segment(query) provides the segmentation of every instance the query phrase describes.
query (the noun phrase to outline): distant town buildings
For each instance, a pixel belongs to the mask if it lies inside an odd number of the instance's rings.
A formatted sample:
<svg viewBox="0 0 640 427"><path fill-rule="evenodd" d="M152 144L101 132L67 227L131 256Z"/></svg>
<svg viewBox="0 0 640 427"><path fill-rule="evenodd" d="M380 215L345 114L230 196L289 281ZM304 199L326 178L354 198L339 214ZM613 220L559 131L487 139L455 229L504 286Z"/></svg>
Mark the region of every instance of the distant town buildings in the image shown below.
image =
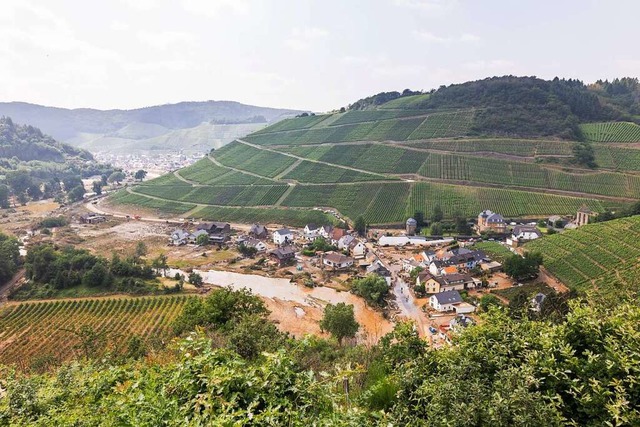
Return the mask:
<svg viewBox="0 0 640 427"><path fill-rule="evenodd" d="M478 215L477 228L480 233L485 232L506 233L507 225L502 215L495 213L490 210L485 210Z"/></svg>

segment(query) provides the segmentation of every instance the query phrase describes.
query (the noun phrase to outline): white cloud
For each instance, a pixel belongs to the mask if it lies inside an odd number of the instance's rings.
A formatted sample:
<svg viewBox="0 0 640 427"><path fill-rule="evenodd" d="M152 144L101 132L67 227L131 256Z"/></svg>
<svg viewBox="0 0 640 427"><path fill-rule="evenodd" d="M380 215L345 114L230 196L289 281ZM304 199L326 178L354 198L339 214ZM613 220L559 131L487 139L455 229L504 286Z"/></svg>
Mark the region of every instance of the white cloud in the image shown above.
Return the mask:
<svg viewBox="0 0 640 427"><path fill-rule="evenodd" d="M468 43L476 43L480 41L481 39L480 37L474 34L467 33L463 33L459 38L460 43L461 42Z"/></svg>
<svg viewBox="0 0 640 427"><path fill-rule="evenodd" d="M393 3L398 6L410 8L428 12L441 12L450 10L456 7L458 1L454 0L393 0Z"/></svg>
<svg viewBox="0 0 640 427"><path fill-rule="evenodd" d="M122 21L113 21L110 26L111 30L119 32L128 30L130 28L129 24L126 23Z"/></svg>
<svg viewBox="0 0 640 427"><path fill-rule="evenodd" d="M193 34L182 32L171 31L153 32L142 30L137 32L137 38L143 43L151 47L161 50L165 50L171 47L175 47L177 45L182 45L192 43L197 39Z"/></svg>
<svg viewBox="0 0 640 427"><path fill-rule="evenodd" d="M504 59L495 59L493 60L482 60L464 63L463 65L465 68L476 71L489 72L497 72L511 74L517 68L517 64L513 61Z"/></svg>
<svg viewBox="0 0 640 427"><path fill-rule="evenodd" d="M451 42L451 38L438 36L428 31L414 30L414 36L420 40L430 43L435 43L440 44L447 43Z"/></svg>
<svg viewBox="0 0 640 427"><path fill-rule="evenodd" d="M428 31L422 30L414 30L414 36L418 39L425 42L435 44L463 43L477 43L481 40L479 36L473 34L467 33L463 33L462 35L453 37L451 36L440 36Z"/></svg>
<svg viewBox="0 0 640 427"><path fill-rule="evenodd" d="M285 45L290 49L299 51L308 50L316 42L329 36L329 33L326 29L314 27L306 27L302 28L294 28L291 32L290 37L285 40Z"/></svg>
<svg viewBox="0 0 640 427"><path fill-rule="evenodd" d="M203 15L209 17L216 17L226 10L236 14L245 14L249 12L250 8L248 1L244 0L182 0L182 5L185 10L196 15Z"/></svg>

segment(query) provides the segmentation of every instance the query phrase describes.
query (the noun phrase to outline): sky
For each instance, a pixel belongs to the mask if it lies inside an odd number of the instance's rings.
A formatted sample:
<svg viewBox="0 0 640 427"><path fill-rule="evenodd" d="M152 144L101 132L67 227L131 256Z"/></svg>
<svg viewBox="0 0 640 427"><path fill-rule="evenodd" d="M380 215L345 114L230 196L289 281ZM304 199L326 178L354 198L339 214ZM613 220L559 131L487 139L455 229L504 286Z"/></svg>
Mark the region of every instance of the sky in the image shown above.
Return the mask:
<svg viewBox="0 0 640 427"><path fill-rule="evenodd" d="M21 101L68 108L126 109L184 101L231 100L262 106L328 111L382 91L410 89L421 90L497 75L534 75L542 78L565 77L591 82L600 79L640 75L639 1L541 0L530 1L394 0L125 0L94 1L62 0L1 0L0 15L0 101Z"/></svg>

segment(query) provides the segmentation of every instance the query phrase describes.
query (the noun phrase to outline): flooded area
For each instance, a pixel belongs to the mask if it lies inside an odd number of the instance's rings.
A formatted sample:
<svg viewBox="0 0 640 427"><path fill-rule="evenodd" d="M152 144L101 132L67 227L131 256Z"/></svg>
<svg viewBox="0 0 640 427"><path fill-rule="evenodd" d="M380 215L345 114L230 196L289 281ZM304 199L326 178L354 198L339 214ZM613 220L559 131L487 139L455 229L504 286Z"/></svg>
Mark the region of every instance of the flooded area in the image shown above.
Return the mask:
<svg viewBox="0 0 640 427"><path fill-rule="evenodd" d="M393 324L382 316L382 314L368 307L362 299L348 292L342 292L326 287L304 288L294 284L290 283L289 279L266 277L262 276L215 270L200 271L194 270L203 277L204 283L224 287L230 287L236 290L245 288L257 295L280 303L282 309L290 312L293 321L303 319L321 319L322 311L327 304L343 303L353 305L356 318L361 327L359 337L360 341L374 342L393 329ZM188 276L183 270L171 269L167 271L170 278L178 273ZM276 319L283 321L279 313L274 313ZM315 333L315 330L309 330L305 333ZM285 324L284 329L290 330ZM314 329L319 329L316 325Z"/></svg>

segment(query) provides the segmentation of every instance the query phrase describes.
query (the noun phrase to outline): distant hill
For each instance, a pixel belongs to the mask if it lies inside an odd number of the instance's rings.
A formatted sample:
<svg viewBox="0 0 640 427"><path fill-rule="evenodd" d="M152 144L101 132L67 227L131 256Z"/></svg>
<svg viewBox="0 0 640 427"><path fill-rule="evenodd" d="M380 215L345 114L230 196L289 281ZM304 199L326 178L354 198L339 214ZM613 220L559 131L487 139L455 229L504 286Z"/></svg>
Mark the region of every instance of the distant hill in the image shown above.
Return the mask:
<svg viewBox="0 0 640 427"><path fill-rule="evenodd" d="M471 218L487 208L511 218L574 214L584 203L595 211L618 210L640 198L640 133L636 132L635 103L627 96L612 95L607 92L608 82L588 87L575 80L546 81L534 78L501 77L445 87L427 94L387 92L360 100L348 110L331 114L309 115L283 120L222 147L194 165L171 175L147 182L118 197L119 202L184 212L200 207L192 215L240 222L247 219L248 207L252 210L249 220L260 211L275 222L284 222L283 209L298 212L315 208L331 208L353 221L361 214L369 224L398 224L420 211L427 219L438 205L448 220L460 215ZM635 91L633 80L621 85Z"/></svg>
<svg viewBox="0 0 640 427"><path fill-rule="evenodd" d="M60 179L67 176L80 176L87 177L110 170L109 166L97 164L91 153L83 149L59 142L50 136L43 133L40 129L30 125L18 125L11 118L2 116L0 120L0 175L18 171L28 172L35 180L47 180L55 176Z"/></svg>
<svg viewBox="0 0 640 427"><path fill-rule="evenodd" d="M79 149L70 145L58 142L48 135L43 134L41 130L30 125L16 125L11 118L2 116L0 119L0 159L14 159L20 162L40 161L44 162L63 163L73 158L85 160L93 160L93 156L85 150Z"/></svg>
<svg viewBox="0 0 640 427"><path fill-rule="evenodd" d="M89 149L105 151L115 149L122 151L133 150L197 148L202 151L221 146L225 143L261 128L273 122L302 113L295 110L257 107L230 101L207 101L205 102L186 102L128 110L66 109L18 102L0 103L0 115L10 116L18 122L29 123L38 127L58 140ZM194 141L189 138L184 138L185 130L199 129L194 133L200 134L204 131L203 139Z"/></svg>

